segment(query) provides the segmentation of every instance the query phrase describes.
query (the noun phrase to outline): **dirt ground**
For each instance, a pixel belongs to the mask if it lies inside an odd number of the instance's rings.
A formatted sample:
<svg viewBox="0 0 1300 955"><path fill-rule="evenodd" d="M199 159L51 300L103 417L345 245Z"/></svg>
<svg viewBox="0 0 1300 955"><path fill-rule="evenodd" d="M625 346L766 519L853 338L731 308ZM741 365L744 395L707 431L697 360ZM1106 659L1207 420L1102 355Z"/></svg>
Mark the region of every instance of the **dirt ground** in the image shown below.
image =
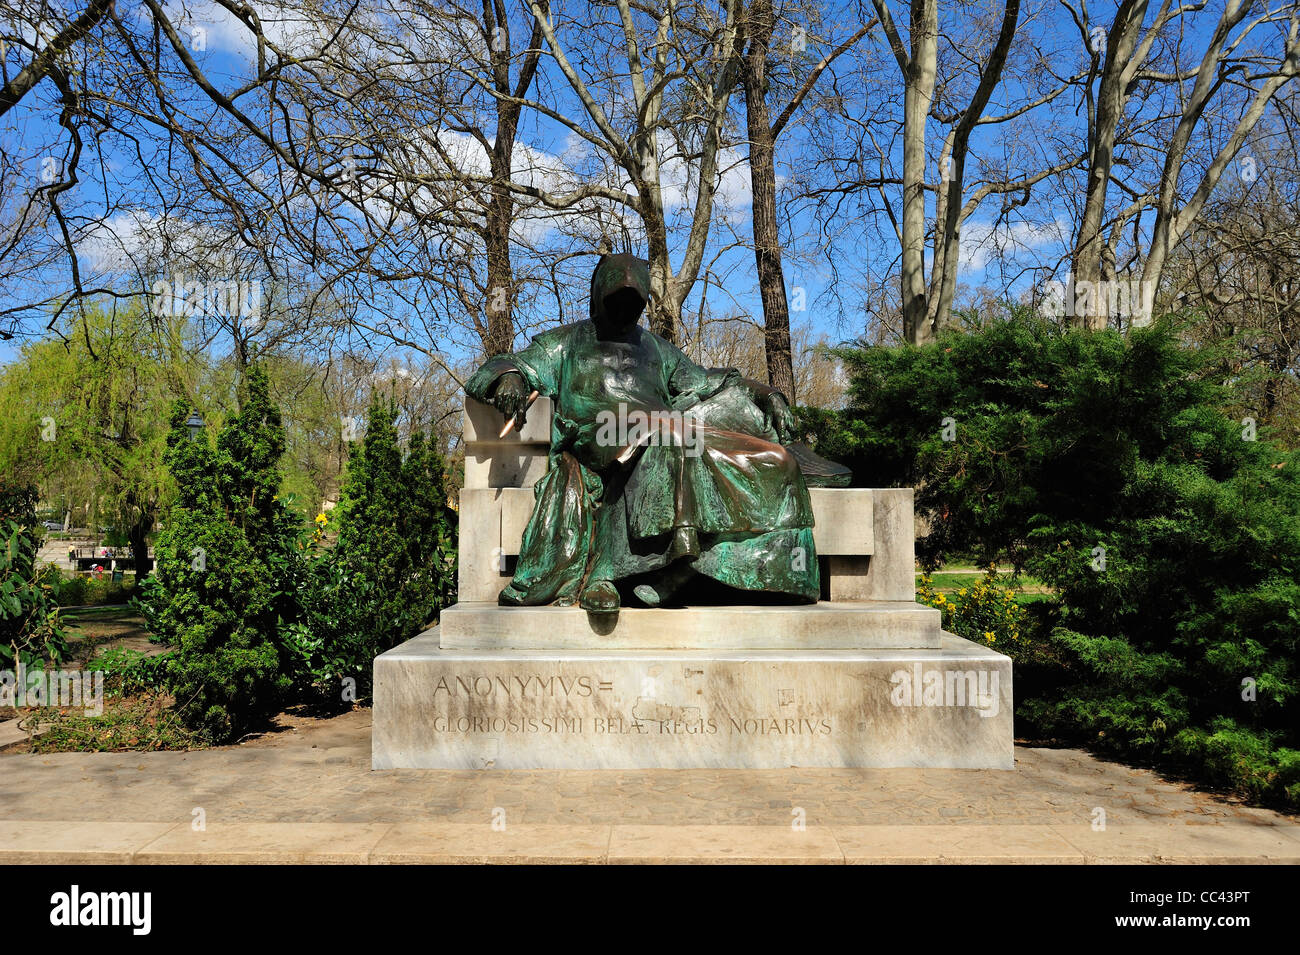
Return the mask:
<svg viewBox="0 0 1300 955"><path fill-rule="evenodd" d="M149 641L149 633L144 629L144 619L128 607L122 606L70 612L63 617L73 656L63 665L69 669L80 669L101 653L116 648L124 648L152 656L164 652L164 648ZM13 707L0 707L0 722L14 719L23 714Z"/></svg>

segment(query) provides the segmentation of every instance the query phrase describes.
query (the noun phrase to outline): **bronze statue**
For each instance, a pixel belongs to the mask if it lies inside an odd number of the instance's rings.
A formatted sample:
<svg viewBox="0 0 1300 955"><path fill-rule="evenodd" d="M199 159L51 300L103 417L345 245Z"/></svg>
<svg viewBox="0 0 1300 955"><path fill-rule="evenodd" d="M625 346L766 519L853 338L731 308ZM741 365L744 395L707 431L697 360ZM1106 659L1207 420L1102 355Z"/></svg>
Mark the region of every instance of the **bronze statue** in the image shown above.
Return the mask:
<svg viewBox="0 0 1300 955"><path fill-rule="evenodd" d="M620 585L649 607L665 604L688 582L702 576L743 591L761 591L812 603L819 595L819 578L805 470L820 484L847 484L848 472L787 441L794 423L785 395L729 369L706 369L637 323L649 299L648 263L629 254L602 255L591 281L590 318L542 333L518 354L492 356L465 384L468 395L496 406L510 420L521 424L534 392L555 399L548 469L535 488L536 502L526 529L515 575L498 599L503 605L574 604L594 613L611 613L620 608Z"/></svg>

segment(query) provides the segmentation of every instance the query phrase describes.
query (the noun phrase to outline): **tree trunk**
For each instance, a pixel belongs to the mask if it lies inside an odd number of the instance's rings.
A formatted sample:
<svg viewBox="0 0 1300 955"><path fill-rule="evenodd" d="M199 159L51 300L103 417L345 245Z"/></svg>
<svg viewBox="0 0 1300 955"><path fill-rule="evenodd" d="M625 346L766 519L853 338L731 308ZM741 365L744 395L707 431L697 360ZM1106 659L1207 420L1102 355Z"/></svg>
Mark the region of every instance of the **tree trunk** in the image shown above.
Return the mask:
<svg viewBox="0 0 1300 955"><path fill-rule="evenodd" d="M504 186L495 184L508 180L514 139L506 140L503 133L499 132L494 149L492 165L494 182L491 198L486 209L485 240L487 267L486 323L483 344L486 356L512 352L514 339L513 310L515 299L510 252L510 229L514 206L509 190Z"/></svg>
<svg viewBox="0 0 1300 955"><path fill-rule="evenodd" d="M1084 209L1072 259L1074 282L1100 282L1103 278L1102 269L1103 248L1106 244L1104 216L1117 133L1127 100L1128 72L1147 7L1147 0L1122 0L1108 35L1095 114L1090 131L1088 176ZM1100 305L1102 295L1090 296L1092 307L1084 314L1073 314L1073 324L1092 330L1105 329L1108 319L1105 307Z"/></svg>
<svg viewBox="0 0 1300 955"><path fill-rule="evenodd" d="M128 533L128 540L133 554L137 585L145 579L149 573L147 536L154 524L154 517L151 511L145 510L137 520L130 527Z"/></svg>
<svg viewBox="0 0 1300 955"><path fill-rule="evenodd" d="M903 184L901 280L902 284L902 313L905 338L912 344L921 345L933 339L933 328L927 320L926 284L924 270L926 218L925 207L925 148L926 126L935 84L937 55L937 0L912 0L910 31L912 52L907 64L904 103Z"/></svg>
<svg viewBox="0 0 1300 955"><path fill-rule="evenodd" d="M541 51L542 33L539 25L535 25L513 90L510 73L512 58L507 6L502 0L484 3L483 21L491 52L493 84L499 96L496 100L497 121L495 135L489 157L493 183L485 212L484 238L487 266L487 298L485 309L487 320L482 337L486 355L510 353L514 344L513 308L517 300L510 253L510 232L515 208L512 194L506 183L511 182L513 157L522 99L532 83ZM549 0L542 0L538 8L544 13L549 12Z"/></svg>
<svg viewBox="0 0 1300 955"><path fill-rule="evenodd" d="M647 253L651 282L651 301L648 308L648 324L651 331L673 344L679 343L680 312L683 300L677 296L676 285L670 262L665 223L662 207L656 208L650 193L658 194L658 189L647 189L641 197L642 215L647 237Z"/></svg>
<svg viewBox="0 0 1300 955"><path fill-rule="evenodd" d="M1300 18L1293 14L1290 21L1285 53L1275 73L1260 86L1246 111L1240 116L1229 138L1205 169L1194 191L1181 208L1176 208L1177 185L1182 171L1185 151L1221 78L1223 69L1222 52L1232 29L1248 15L1251 7L1243 2L1229 4L1203 57L1195 84L1171 139L1163 171L1149 251L1142 273L1142 282L1152 298L1158 290L1167 258L1206 203L1228 165L1236 156L1277 92L1300 73ZM1152 316L1144 313L1141 324L1149 323Z"/></svg>
<svg viewBox="0 0 1300 955"><path fill-rule="evenodd" d="M952 133L948 182L941 181L936 210L933 271L928 307L928 319L935 335L948 324L957 281L960 251L960 230L963 217L963 196L964 170L970 137L1000 79L1018 24L1020 0L1006 0L999 35L988 57L975 92Z"/></svg>
<svg viewBox="0 0 1300 955"><path fill-rule="evenodd" d="M742 76L746 105L752 200L751 208L755 260L764 315L764 343L768 383L783 393L792 405L796 400L788 304L784 280L777 215L774 159L775 139L766 102L766 70L768 49L773 29L773 12L770 0L756 0L750 11L751 42L743 61Z"/></svg>

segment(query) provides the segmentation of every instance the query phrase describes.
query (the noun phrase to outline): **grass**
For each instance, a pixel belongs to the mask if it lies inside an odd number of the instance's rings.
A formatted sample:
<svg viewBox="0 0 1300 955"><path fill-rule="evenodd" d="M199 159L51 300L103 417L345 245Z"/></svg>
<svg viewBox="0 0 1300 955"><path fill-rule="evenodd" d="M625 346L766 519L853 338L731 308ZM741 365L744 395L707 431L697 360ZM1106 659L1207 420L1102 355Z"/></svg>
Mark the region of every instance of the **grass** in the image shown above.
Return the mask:
<svg viewBox="0 0 1300 955"><path fill-rule="evenodd" d="M931 575L934 589L939 592L952 593L964 587L968 587L982 576L983 571L973 568L969 570L962 568L955 569L951 566L947 566ZM1017 580L1018 588L1022 595L1048 595L1051 589L1041 581L1025 574ZM918 581L921 575L917 574Z"/></svg>
<svg viewBox="0 0 1300 955"><path fill-rule="evenodd" d="M135 574L124 575L123 579L115 582L109 575L96 577L79 574L71 577L64 577L58 588L57 599L60 606L78 610L93 606L124 607L137 593Z"/></svg>
<svg viewBox="0 0 1300 955"><path fill-rule="evenodd" d="M83 616L130 617L138 618L140 616L127 604L105 604L103 605L88 605L73 607L60 607L60 616L69 620L75 620Z"/></svg>
<svg viewBox="0 0 1300 955"><path fill-rule="evenodd" d="M101 715L87 715L78 707L62 708L48 707L23 711L24 723L42 726L41 734L15 748L15 752L47 753L182 750L204 748L207 744L203 737L185 727L174 710L172 697L159 693L142 693L134 696L105 699Z"/></svg>
<svg viewBox="0 0 1300 955"><path fill-rule="evenodd" d="M143 617L128 606L110 605L67 610L60 612L67 629L72 658L66 665L85 665L103 649L110 647L124 647L147 653L161 653L161 648L150 642Z"/></svg>

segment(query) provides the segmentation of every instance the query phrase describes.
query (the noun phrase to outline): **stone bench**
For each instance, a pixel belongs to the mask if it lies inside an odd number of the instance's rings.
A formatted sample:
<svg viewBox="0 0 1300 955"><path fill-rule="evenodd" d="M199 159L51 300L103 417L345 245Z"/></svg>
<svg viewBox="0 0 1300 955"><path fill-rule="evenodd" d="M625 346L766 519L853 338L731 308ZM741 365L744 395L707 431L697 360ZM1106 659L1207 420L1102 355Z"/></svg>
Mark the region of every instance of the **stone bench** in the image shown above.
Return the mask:
<svg viewBox="0 0 1300 955"><path fill-rule="evenodd" d="M493 601L512 576L521 541L534 504L533 484L545 473L549 448L552 406L549 398L539 398L528 412L526 425L499 439L503 416L492 406L467 398L464 409L465 479L460 498L459 601ZM913 489L814 488L809 490L815 518L814 538L820 565L823 601L915 601Z"/></svg>

